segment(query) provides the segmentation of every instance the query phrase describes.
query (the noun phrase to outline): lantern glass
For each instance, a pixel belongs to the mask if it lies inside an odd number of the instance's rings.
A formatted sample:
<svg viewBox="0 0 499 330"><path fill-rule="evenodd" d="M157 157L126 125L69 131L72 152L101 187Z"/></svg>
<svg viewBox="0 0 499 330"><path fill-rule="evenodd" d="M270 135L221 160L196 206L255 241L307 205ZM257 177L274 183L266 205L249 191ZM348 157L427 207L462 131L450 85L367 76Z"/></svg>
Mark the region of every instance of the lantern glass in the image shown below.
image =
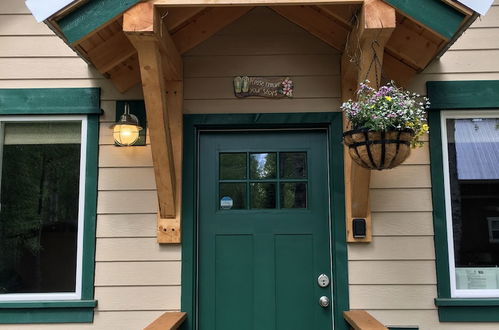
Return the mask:
<svg viewBox="0 0 499 330"><path fill-rule="evenodd" d="M123 146L127 146L131 145L137 141L139 137L140 126L123 124L124 125L116 124L113 129L113 136L116 143Z"/></svg>

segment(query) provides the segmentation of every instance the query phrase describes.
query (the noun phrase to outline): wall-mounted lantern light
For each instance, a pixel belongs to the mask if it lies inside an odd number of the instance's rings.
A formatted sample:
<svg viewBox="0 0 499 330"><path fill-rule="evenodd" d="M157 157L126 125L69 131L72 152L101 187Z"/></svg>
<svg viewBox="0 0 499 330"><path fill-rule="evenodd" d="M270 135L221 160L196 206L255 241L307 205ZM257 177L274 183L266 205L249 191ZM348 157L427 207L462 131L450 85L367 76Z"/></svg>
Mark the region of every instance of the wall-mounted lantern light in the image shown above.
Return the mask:
<svg viewBox="0 0 499 330"><path fill-rule="evenodd" d="M141 135L140 132L143 128L139 124L139 120L136 115L130 114L130 106L128 102L124 102L124 109L123 113L117 122L110 127L113 129L113 137L116 145L123 146L130 146L135 145ZM118 112L118 106L117 109Z"/></svg>

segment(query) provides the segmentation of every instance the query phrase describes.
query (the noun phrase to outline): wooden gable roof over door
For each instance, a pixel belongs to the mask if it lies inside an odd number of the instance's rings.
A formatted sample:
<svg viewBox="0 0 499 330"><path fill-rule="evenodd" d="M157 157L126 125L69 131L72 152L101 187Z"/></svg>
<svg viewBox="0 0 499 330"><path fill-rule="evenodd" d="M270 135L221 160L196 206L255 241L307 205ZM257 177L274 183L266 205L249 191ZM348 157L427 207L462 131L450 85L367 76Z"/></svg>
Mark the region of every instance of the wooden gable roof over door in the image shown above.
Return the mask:
<svg viewBox="0 0 499 330"><path fill-rule="evenodd" d="M382 73L368 69L375 55L382 64L383 71L400 85L406 85L416 73L421 71L446 50L476 18L477 14L453 0L193 0L121 0L93 0L75 2L46 21L73 49L113 82L117 89L123 92L138 84L142 84L148 119L159 206L157 231L159 242L175 243L180 241L180 213L182 145L182 55L257 6L266 6L309 32L342 53L342 99L352 98L359 82L367 77L372 81L380 81ZM369 201L370 172L355 165L345 159L347 232L349 241L353 240L349 227L351 218L370 218ZM371 228L368 224L368 237Z"/></svg>

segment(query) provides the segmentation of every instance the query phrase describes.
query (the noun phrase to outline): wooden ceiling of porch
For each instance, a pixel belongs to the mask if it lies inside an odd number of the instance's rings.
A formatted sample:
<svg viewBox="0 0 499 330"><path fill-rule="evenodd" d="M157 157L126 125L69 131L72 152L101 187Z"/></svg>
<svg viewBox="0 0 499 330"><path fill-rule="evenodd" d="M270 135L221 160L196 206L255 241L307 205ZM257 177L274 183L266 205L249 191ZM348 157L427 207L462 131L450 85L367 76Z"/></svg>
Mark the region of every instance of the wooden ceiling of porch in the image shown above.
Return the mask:
<svg viewBox="0 0 499 330"><path fill-rule="evenodd" d="M123 15L120 15L71 45L80 55L94 65L96 69L110 79L119 91L123 92L141 82L139 63L136 50L123 31ZM383 69L386 75L401 85L405 85L416 73L421 71L443 50L449 45L450 40L398 11L397 16L397 25L385 47ZM161 15L179 53L183 54L250 11L254 7L242 6L222 7L160 7ZM345 50L350 33L358 21L356 18L362 5L357 4L336 4L334 5L312 5L270 6L271 9L341 52ZM463 27L472 16L472 12L461 8L466 17L462 23ZM55 19L52 24L57 27Z"/></svg>

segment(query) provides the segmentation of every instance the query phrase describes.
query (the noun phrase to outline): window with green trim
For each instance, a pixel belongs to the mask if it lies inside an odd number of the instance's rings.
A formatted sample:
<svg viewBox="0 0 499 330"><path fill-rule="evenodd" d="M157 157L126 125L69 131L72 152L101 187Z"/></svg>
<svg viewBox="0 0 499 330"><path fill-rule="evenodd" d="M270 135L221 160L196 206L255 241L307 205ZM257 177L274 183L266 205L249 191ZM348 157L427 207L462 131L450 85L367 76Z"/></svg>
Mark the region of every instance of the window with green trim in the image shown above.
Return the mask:
<svg viewBox="0 0 499 330"><path fill-rule="evenodd" d="M499 225L493 220L499 218L499 81L442 81L427 83L428 96L433 104L429 113L432 190L438 297L434 300L438 308L439 320L443 322L499 322L499 244L494 241Z"/></svg>
<svg viewBox="0 0 499 330"><path fill-rule="evenodd" d="M0 89L0 192L0 323L48 323L93 322L93 309L96 305L93 286L94 270L98 140L99 90L94 88L84 89Z"/></svg>
<svg viewBox="0 0 499 330"><path fill-rule="evenodd" d="M490 239L490 235L499 240L499 224L490 221L499 216L499 111L458 111L442 111L442 138L446 211L451 292L451 297L467 298L488 297L499 297L499 243Z"/></svg>

